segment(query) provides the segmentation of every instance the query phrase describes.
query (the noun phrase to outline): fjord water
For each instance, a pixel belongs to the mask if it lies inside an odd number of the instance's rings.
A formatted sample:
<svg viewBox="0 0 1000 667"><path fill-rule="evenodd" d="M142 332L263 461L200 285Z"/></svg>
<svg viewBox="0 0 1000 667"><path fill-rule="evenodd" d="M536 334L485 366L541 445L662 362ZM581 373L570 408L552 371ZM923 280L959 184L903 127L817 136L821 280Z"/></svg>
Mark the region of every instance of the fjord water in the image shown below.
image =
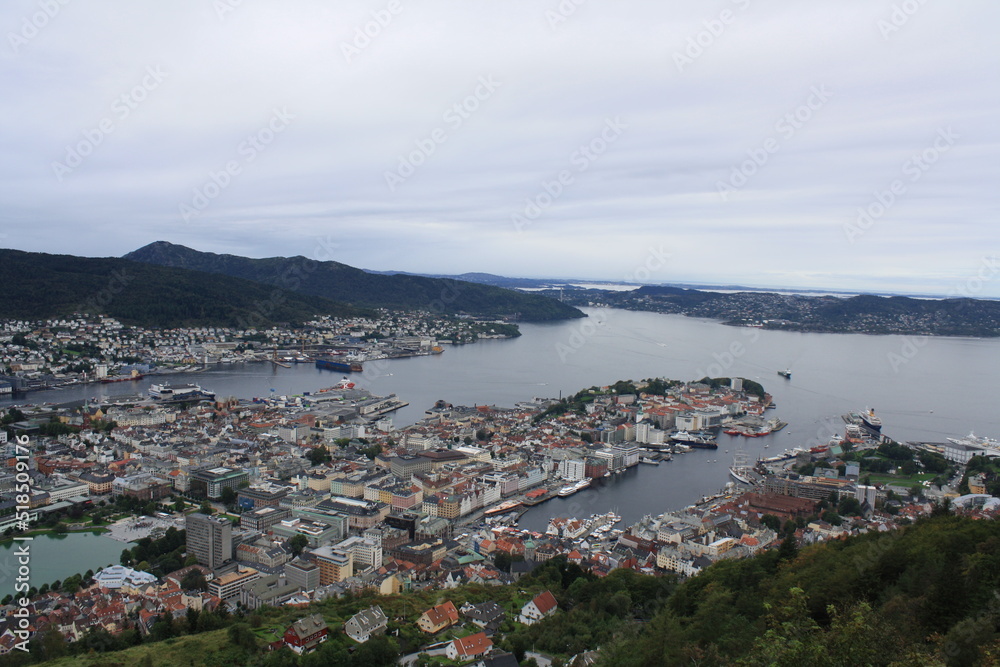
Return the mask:
<svg viewBox="0 0 1000 667"><path fill-rule="evenodd" d="M743 442L751 457L774 455L790 447L825 443L831 435L843 432L842 413L871 407L883 418L885 434L900 440L939 441L970 432L1000 438L1000 414L997 410L997 380L1000 376L1000 339L988 339L795 333L723 326L717 322L674 315L588 308L588 319L544 324L521 324L522 337L510 340L485 340L466 346L448 346L441 355L368 363L365 373L352 375L352 380L376 394L394 393L411 404L394 414L397 427L417 421L438 398L459 405L513 406L516 401L573 394L578 390L619 380L664 377L682 380L711 376L743 376L762 383L778 406L767 415L783 418L790 426L766 438L748 439L720 435L718 451L697 450L658 466L643 465L571 497L547 502L525 515L521 525L543 529L547 516L588 513L616 509L629 523L648 513L683 507L724 486L737 442ZM304 364L283 368L260 363L217 366L202 373L171 377L172 382L196 382L222 396L244 397L302 393L333 385L342 376ZM31 394L28 400L62 402L96 396L145 392L151 382L165 378L147 378L138 382L91 386ZM790 381L778 376L776 371L787 368L793 372Z"/></svg>

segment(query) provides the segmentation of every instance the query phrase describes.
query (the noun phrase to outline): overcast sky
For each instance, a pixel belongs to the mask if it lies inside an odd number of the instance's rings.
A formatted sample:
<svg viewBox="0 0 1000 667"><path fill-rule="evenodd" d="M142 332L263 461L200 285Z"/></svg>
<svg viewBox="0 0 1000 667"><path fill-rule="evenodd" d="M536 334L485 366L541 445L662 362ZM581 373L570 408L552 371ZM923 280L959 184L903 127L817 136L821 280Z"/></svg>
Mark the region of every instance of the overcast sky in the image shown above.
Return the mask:
<svg viewBox="0 0 1000 667"><path fill-rule="evenodd" d="M897 0L656 2L620 0L386 1L144 0L5 0L0 7L0 143L0 247L95 256L120 255L157 239L252 257L303 255L371 269L442 273L485 271L504 275L924 292L1000 296L997 214L1000 197L1000 4L984 1Z"/></svg>

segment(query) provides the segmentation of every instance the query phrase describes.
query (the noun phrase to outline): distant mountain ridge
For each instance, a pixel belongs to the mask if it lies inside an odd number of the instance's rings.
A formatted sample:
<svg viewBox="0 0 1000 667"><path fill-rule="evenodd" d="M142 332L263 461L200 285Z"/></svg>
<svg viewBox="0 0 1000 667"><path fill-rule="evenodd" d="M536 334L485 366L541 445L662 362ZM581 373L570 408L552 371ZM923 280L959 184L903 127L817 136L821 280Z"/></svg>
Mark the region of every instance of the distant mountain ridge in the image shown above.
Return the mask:
<svg viewBox="0 0 1000 667"><path fill-rule="evenodd" d="M746 292L724 293L649 284L629 292L611 291L565 292L566 301L572 303L598 302L613 307L717 319L732 325L760 325L766 328L808 332L896 334L993 337L1000 336L1000 301L966 298L924 299L901 296L878 296L867 294L852 296L785 294L769 292Z"/></svg>
<svg viewBox="0 0 1000 667"><path fill-rule="evenodd" d="M119 258L91 258L0 249L0 283L6 288L0 291L0 318L31 320L67 316L77 312L109 315L129 324L160 327L200 326L230 326L244 328L278 324L298 324L321 314L346 317L368 315L370 311L320 298L303 296L295 292L237 278L179 268L156 266Z"/></svg>
<svg viewBox="0 0 1000 667"><path fill-rule="evenodd" d="M387 275L369 272L335 261L316 261L302 256L255 259L233 255L202 252L181 245L157 241L125 255L125 259L155 265L190 269L240 278L292 290L302 295L316 296L367 308L426 310L443 314L466 314L474 316L516 316L525 321L541 321L577 318L585 316L578 309L545 296L530 294L478 283L405 274Z"/></svg>

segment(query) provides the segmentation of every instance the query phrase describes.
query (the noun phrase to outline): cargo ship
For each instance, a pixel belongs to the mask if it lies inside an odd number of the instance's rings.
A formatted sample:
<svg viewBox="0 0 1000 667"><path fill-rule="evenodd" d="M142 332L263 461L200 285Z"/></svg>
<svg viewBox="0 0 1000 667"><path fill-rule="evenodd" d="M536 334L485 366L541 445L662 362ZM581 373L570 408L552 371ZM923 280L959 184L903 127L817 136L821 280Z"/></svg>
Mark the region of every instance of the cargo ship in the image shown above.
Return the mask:
<svg viewBox="0 0 1000 667"><path fill-rule="evenodd" d="M331 370L339 372L363 372L363 366L361 361L348 361L330 357L324 357L315 359L315 364L316 368L327 370Z"/></svg>

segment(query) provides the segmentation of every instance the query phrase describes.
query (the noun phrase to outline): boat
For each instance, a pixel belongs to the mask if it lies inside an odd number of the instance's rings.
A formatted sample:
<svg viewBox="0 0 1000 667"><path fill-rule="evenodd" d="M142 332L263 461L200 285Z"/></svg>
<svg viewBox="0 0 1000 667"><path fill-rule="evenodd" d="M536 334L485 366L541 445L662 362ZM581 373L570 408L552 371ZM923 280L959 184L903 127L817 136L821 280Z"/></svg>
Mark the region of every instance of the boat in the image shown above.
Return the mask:
<svg viewBox="0 0 1000 667"><path fill-rule="evenodd" d="M100 381L102 383L113 383L137 380L141 379L145 376L140 373L136 373L132 375L122 375L102 378Z"/></svg>
<svg viewBox="0 0 1000 667"><path fill-rule="evenodd" d="M207 391L198 385L194 384L171 385L167 383L153 384L148 389L149 396L155 400L166 401L212 400L214 400L215 396L214 392Z"/></svg>
<svg viewBox="0 0 1000 667"><path fill-rule="evenodd" d="M659 461L648 457L640 457L639 462L652 465L659 465Z"/></svg>
<svg viewBox="0 0 1000 667"><path fill-rule="evenodd" d="M708 449L717 449L718 445L714 440L700 435L692 434L686 431L679 431L671 436L672 441L683 444L690 447Z"/></svg>
<svg viewBox="0 0 1000 667"><path fill-rule="evenodd" d="M515 500L508 500L492 508L488 509L483 514L487 516L492 516L512 511L522 506L522 502Z"/></svg>
<svg viewBox="0 0 1000 667"><path fill-rule="evenodd" d="M859 416L863 424L872 431L880 432L882 427L882 420L874 414L874 410L869 408L862 412Z"/></svg>
<svg viewBox="0 0 1000 667"><path fill-rule="evenodd" d="M784 369L786 370L781 370L777 371L777 374L787 379L791 379L791 371L788 369Z"/></svg>
<svg viewBox="0 0 1000 667"><path fill-rule="evenodd" d="M327 370L332 370L340 372L363 372L363 366L361 361L346 361L331 357L316 358L315 363L316 368Z"/></svg>
<svg viewBox="0 0 1000 667"><path fill-rule="evenodd" d="M573 484L562 487L557 493L560 497L566 497L575 493L585 488L589 487L591 482L590 479L584 479Z"/></svg>

